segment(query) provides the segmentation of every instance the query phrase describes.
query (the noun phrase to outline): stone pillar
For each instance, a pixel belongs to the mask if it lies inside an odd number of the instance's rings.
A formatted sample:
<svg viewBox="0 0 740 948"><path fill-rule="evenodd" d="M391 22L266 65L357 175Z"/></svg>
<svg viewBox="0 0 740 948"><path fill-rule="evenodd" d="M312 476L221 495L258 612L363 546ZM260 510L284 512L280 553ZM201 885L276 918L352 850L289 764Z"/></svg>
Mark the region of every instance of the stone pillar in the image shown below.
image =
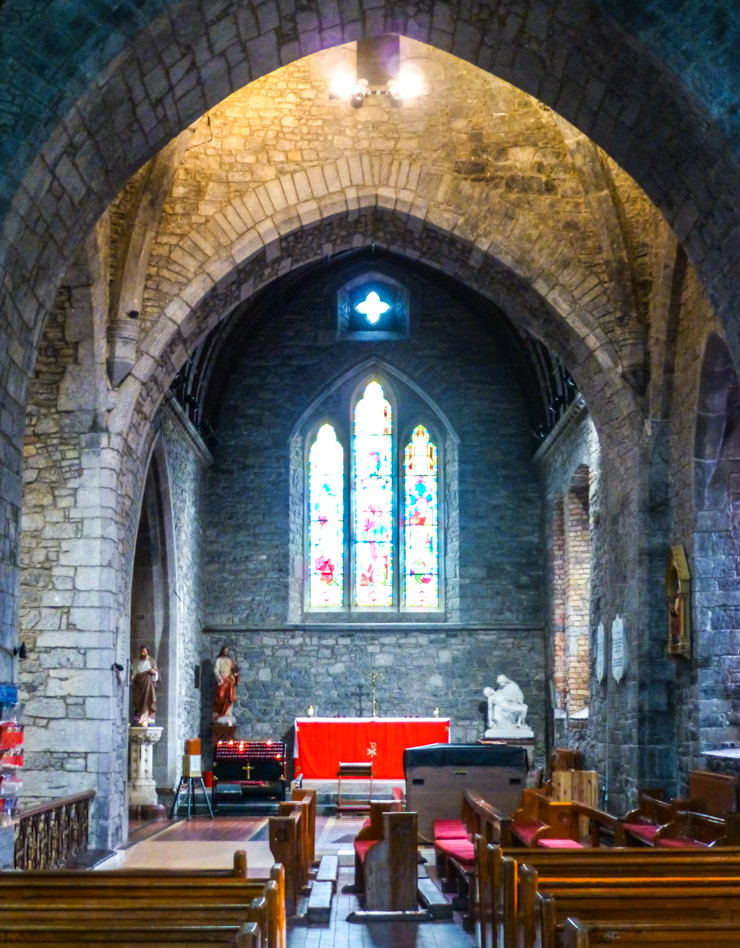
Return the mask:
<svg viewBox="0 0 740 948"><path fill-rule="evenodd" d="M153 818L166 815L165 808L158 803L156 784L153 778L153 748L162 735L163 727L141 727L129 726L129 757L128 802L130 818L138 817Z"/></svg>

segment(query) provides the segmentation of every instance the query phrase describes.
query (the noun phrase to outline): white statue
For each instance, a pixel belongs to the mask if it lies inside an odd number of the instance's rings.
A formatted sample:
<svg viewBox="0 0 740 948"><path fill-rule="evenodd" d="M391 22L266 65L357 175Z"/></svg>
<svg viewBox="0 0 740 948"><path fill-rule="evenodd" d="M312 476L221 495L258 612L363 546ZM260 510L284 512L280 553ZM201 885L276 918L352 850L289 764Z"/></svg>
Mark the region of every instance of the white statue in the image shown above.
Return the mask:
<svg viewBox="0 0 740 948"><path fill-rule="evenodd" d="M525 723L528 708L521 690L517 684L506 676L502 674L497 677L497 689L486 687L484 691L488 701L488 728L485 733L485 737L528 737L533 736L533 730Z"/></svg>

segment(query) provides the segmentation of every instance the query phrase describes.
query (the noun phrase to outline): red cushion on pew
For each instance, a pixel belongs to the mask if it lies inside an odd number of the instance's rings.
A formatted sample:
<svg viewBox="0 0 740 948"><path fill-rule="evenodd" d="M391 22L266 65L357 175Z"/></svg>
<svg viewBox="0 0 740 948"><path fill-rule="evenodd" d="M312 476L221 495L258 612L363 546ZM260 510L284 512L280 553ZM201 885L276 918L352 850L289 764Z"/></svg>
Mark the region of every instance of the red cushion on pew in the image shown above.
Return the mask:
<svg viewBox="0 0 740 948"><path fill-rule="evenodd" d="M544 825L536 821L530 821L526 822L516 822L512 824L512 831L524 842L525 846L530 847L534 845L534 838L537 831Z"/></svg>
<svg viewBox="0 0 740 948"><path fill-rule="evenodd" d="M582 844L574 840L567 838L556 839L550 838L540 838L537 842L537 846L548 848L567 849L580 849L584 848Z"/></svg>
<svg viewBox="0 0 740 948"><path fill-rule="evenodd" d="M364 859L368 850L378 842L378 840L354 840L354 849L361 862L364 862Z"/></svg>
<svg viewBox="0 0 740 948"><path fill-rule="evenodd" d="M475 855L475 848L473 843L467 839L463 840L457 839L451 840L443 840L435 842L435 848L446 855L453 857L462 863L474 865Z"/></svg>
<svg viewBox="0 0 740 948"><path fill-rule="evenodd" d="M465 825L461 820L447 820L439 819L434 821L434 836L435 840L453 839L468 839L468 834Z"/></svg>
<svg viewBox="0 0 740 948"><path fill-rule="evenodd" d="M708 844L688 837L677 837L658 840L657 845L661 847L672 848L689 848L693 849L702 848L709 848Z"/></svg>
<svg viewBox="0 0 740 948"><path fill-rule="evenodd" d="M624 829L632 835L644 840L647 842L652 843L656 832L659 827L653 824L633 823L624 823Z"/></svg>

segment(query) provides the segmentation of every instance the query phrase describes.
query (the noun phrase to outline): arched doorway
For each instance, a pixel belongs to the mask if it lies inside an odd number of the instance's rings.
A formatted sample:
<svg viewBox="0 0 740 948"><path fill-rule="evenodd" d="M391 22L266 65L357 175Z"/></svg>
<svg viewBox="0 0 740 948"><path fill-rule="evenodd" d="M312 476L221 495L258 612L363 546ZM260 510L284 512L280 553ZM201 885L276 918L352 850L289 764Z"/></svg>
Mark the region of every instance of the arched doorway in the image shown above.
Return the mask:
<svg viewBox="0 0 740 948"><path fill-rule="evenodd" d="M171 785L177 777L177 672L176 611L171 602L175 587L175 561L171 511L169 497L166 462L160 448L154 448L145 484L135 547L131 589L131 633L130 640L131 658L138 656L141 645L146 645L156 661L159 673L157 693L156 725L164 728L161 740L155 749L153 774L158 787Z"/></svg>

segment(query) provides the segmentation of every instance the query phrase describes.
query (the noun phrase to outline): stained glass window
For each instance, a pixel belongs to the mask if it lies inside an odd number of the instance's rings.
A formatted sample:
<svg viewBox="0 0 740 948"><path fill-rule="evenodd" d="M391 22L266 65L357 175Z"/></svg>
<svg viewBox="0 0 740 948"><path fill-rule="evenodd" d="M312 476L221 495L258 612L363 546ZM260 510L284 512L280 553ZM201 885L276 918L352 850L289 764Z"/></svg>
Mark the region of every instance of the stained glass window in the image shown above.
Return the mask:
<svg viewBox="0 0 740 948"><path fill-rule="evenodd" d="M355 409L353 454L354 464L353 486L354 490L354 604L359 607L385 607L393 605L393 470L391 406L384 396L383 390L377 380L369 383Z"/></svg>
<svg viewBox="0 0 740 948"><path fill-rule="evenodd" d="M334 428L327 423L320 427L309 453L309 549L310 557L309 602L311 607L337 608L344 604L344 451L342 445L338 442Z"/></svg>
<svg viewBox="0 0 740 948"><path fill-rule="evenodd" d="M438 492L437 449L425 427L418 424L404 453L404 602L407 608L436 608L439 604L438 507Z"/></svg>
<svg viewBox="0 0 740 948"><path fill-rule="evenodd" d="M308 576L306 604L310 609L357 610L389 609L428 610L440 608L442 597L439 529L441 523L438 449L427 426L417 423L406 446L396 444L393 429L393 410L382 383L376 379L365 385L352 413L352 444L342 446L335 425L323 424L310 442L308 456ZM351 511L348 525L345 521L345 511Z"/></svg>

